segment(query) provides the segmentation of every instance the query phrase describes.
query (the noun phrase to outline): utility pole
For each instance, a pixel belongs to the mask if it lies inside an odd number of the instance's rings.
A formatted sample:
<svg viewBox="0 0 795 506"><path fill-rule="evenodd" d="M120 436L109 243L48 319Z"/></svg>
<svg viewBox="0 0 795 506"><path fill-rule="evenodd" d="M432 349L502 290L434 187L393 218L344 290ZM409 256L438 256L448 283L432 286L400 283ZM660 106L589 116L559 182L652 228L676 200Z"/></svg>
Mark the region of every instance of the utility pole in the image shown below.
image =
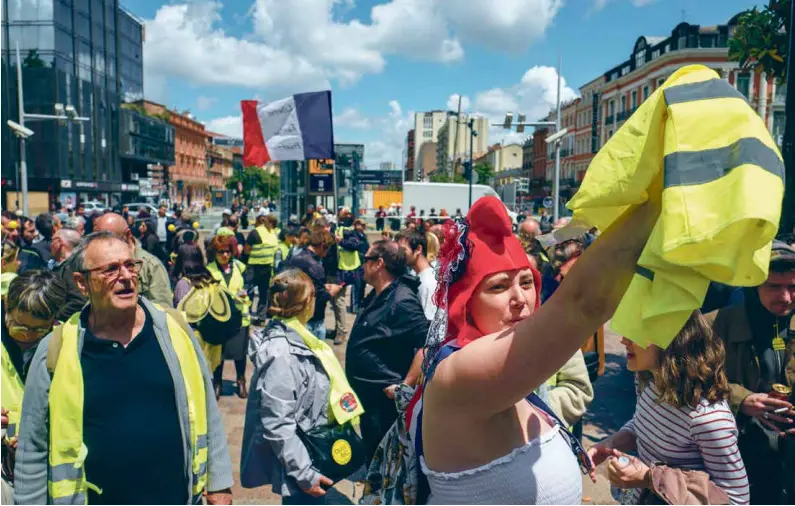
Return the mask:
<svg viewBox="0 0 795 506"><path fill-rule="evenodd" d="M791 11L790 16L788 60L786 79L787 86L785 112L785 126L782 149L785 166L785 191L780 232L788 234L792 233L795 226L795 0L789 3Z"/></svg>
<svg viewBox="0 0 795 506"><path fill-rule="evenodd" d="M555 222L559 219L560 183L560 151L561 139L556 140L555 159L554 181L553 192L553 219ZM561 76L562 60L560 55L558 59L557 80L557 90L555 127L556 132L560 131L561 117Z"/></svg>
<svg viewBox="0 0 795 506"><path fill-rule="evenodd" d="M479 134L474 130L474 118L470 118L468 123L470 130L470 134L469 173L468 177L469 191L469 208L471 209L472 205L473 195L474 163L473 151L474 141L474 137Z"/></svg>
<svg viewBox="0 0 795 506"><path fill-rule="evenodd" d="M22 195L22 204L24 216L29 216L28 193L28 180L26 158L26 146L25 135L20 135L20 168L21 188L17 187L17 191L21 191ZM17 71L18 105L19 109L19 123L22 128L25 128L25 118L22 79L22 71L19 47L17 42L16 49Z"/></svg>
<svg viewBox="0 0 795 506"><path fill-rule="evenodd" d="M352 200L352 213L355 219L359 216L359 203L358 199L359 193L359 176L360 162L359 158L358 153L354 150L352 154L353 163L352 184L353 191Z"/></svg>
<svg viewBox="0 0 795 506"><path fill-rule="evenodd" d="M462 97L459 93L458 102L458 106L456 116L456 123L454 144L453 155L452 172L451 177L451 182L455 180L455 174L457 173L458 163L458 154L457 150L459 133L459 128L461 113Z"/></svg>

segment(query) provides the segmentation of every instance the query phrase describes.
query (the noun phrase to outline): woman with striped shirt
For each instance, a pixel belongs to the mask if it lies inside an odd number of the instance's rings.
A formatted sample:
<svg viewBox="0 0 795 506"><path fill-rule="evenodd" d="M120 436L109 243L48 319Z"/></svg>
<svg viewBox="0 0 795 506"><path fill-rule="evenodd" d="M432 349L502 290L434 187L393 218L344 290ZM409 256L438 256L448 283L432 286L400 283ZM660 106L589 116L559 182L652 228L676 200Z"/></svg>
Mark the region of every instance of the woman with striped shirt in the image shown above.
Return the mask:
<svg viewBox="0 0 795 506"><path fill-rule="evenodd" d="M644 492L652 488L650 465L663 465L672 470L694 470L706 472L711 482L724 491L733 504L747 504L749 500L748 482L744 465L738 449L736 422L727 402L729 390L724 367L725 354L722 342L710 329L699 312L695 312L668 348L663 350L654 345L643 348L625 338L621 341L627 349L627 368L636 373L638 396L635 414L616 434L589 449L589 453L596 466L607 460L610 481L621 489L632 489L628 504L644 503ZM626 456L624 452L637 452L638 458Z"/></svg>

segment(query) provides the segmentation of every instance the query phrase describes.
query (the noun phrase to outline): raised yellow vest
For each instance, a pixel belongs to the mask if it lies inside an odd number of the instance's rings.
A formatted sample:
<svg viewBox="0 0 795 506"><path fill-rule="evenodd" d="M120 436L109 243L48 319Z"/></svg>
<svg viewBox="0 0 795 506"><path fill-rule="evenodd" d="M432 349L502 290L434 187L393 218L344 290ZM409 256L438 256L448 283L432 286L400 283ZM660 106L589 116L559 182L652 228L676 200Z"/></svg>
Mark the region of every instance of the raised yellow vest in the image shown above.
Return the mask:
<svg viewBox="0 0 795 506"><path fill-rule="evenodd" d="M258 233L260 238L260 243L252 246L249 256L248 265L273 265L274 257L278 242L278 237L268 230L263 226L257 226L252 233Z"/></svg>
<svg viewBox="0 0 795 506"><path fill-rule="evenodd" d="M24 384L21 378L13 364L4 344L0 353L0 357L2 364L2 407L8 410L8 415L9 421L7 429L7 438L17 437L24 390Z"/></svg>
<svg viewBox="0 0 795 506"><path fill-rule="evenodd" d="M341 247L337 247L338 255L338 270L351 271L361 267L361 262L358 251L349 251L345 250ZM354 229L351 227L338 226L335 233L337 237L341 239L344 238L344 232L352 230Z"/></svg>
<svg viewBox="0 0 795 506"><path fill-rule="evenodd" d="M250 310L251 302L248 297L241 299L237 296L238 292L244 289L244 282L243 274L246 269L246 265L237 260L233 260L232 271L232 275L228 285L225 281L225 279L216 262L211 262L206 266L212 276L233 295L236 307L242 312L242 326L246 327L251 325Z"/></svg>
<svg viewBox="0 0 795 506"><path fill-rule="evenodd" d="M101 493L96 487L88 482L84 465L88 450L83 442L83 431L84 395L82 371L78 346L78 333L80 313L76 313L59 329L62 334L58 359L53 372L49 398L50 422L50 436L48 493L51 504L87 504L88 488ZM205 386L200 363L190 337L179 322L167 312L167 323L170 338L178 359L187 395L192 453L192 499L197 499L203 493L207 483L208 446Z"/></svg>

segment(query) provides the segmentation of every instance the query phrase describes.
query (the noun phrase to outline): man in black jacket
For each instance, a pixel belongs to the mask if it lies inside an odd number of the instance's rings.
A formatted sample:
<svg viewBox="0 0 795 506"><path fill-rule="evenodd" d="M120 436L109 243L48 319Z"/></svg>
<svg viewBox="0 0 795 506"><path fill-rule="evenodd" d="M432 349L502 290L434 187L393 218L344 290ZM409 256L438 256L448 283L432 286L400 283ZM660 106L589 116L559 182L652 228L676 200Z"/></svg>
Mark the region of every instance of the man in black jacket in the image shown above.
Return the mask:
<svg viewBox="0 0 795 506"><path fill-rule="evenodd" d="M368 456L372 456L382 438L397 418L397 413L393 398L395 384L403 383L414 386L418 377L421 360L421 350L424 346L429 325L417 295L418 281L406 275L406 260L404 251L396 243L384 240L373 243L364 258L364 280L374 288L363 302L361 310L352 329L346 353L346 374L352 387L366 407L366 411L361 420L362 435Z"/></svg>

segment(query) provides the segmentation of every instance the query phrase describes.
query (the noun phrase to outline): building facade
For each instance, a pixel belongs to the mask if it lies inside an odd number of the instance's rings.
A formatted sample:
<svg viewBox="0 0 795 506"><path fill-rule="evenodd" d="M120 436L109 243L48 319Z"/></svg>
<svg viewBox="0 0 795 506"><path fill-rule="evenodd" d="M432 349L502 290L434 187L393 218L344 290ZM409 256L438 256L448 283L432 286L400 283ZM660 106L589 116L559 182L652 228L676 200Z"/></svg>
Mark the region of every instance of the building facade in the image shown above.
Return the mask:
<svg viewBox="0 0 795 506"><path fill-rule="evenodd" d="M521 170L523 166L523 146L519 144L508 144L504 146L499 143L489 147L486 154L475 160L475 164L482 163L486 163L492 168L495 180L499 179L504 171Z"/></svg>
<svg viewBox="0 0 795 506"><path fill-rule="evenodd" d="M4 206L15 208L17 196L7 197L19 187L19 143L6 125L8 120L19 121L16 47L20 50L25 112L55 115L55 103L74 107L79 115L90 119L88 123L28 122L34 134L26 143L30 212L37 212L58 206L59 201L97 199L109 205L137 197L138 189L133 181L125 181L119 150L120 105L125 94L143 94L142 57L143 25L136 17L120 8L116 0L39 0L35 2L2 2L2 80L5 86L2 95L2 171Z"/></svg>
<svg viewBox="0 0 795 506"><path fill-rule="evenodd" d="M416 179L415 170L415 130L411 129L407 134L405 147L406 155L405 159L406 163L405 170L406 168L405 179L408 181L413 181Z"/></svg>
<svg viewBox="0 0 795 506"><path fill-rule="evenodd" d="M208 174L207 149L209 137L204 125L194 119L190 113L173 111L158 103L145 100L140 103L148 114L160 116L166 118L175 130L174 145L175 157L174 164L167 168L166 184L169 200L188 207L195 202L203 202L211 186Z"/></svg>
<svg viewBox="0 0 795 506"><path fill-rule="evenodd" d="M747 98L750 105L764 121L779 146L783 144L784 112L786 85L780 85L764 73L751 72L740 69L738 63L728 59L728 42L738 21L739 14L723 25L705 27L681 22L666 36L640 36L635 42L627 59L579 88L580 98L562 106L561 126L569 129L561 144L561 196L568 199L580 184L591 161L598 151L654 91L658 88L677 70L686 65L701 64L714 70ZM539 142L552 133L550 129L538 128L534 134L536 156L533 165L534 177L531 181L531 195L542 197L550 193L554 174L554 145L544 145L545 157L540 156ZM553 110L545 120L554 121L556 115Z"/></svg>
<svg viewBox="0 0 795 506"><path fill-rule="evenodd" d="M469 159L471 134L469 124L470 118L462 113L460 120L456 122L456 116L448 116L437 132L437 158L436 162L437 170L447 170L449 174L456 163L461 167L460 163ZM476 117L473 124L475 133L472 151L475 159L483 155L487 152L489 144L489 127L487 117Z"/></svg>
<svg viewBox="0 0 795 506"><path fill-rule="evenodd" d="M446 111L438 110L434 111L415 113L414 136L414 163L415 177L418 171L420 179L425 179L428 174L437 170L437 157L438 135L439 130L443 127L447 120L448 115Z"/></svg>

